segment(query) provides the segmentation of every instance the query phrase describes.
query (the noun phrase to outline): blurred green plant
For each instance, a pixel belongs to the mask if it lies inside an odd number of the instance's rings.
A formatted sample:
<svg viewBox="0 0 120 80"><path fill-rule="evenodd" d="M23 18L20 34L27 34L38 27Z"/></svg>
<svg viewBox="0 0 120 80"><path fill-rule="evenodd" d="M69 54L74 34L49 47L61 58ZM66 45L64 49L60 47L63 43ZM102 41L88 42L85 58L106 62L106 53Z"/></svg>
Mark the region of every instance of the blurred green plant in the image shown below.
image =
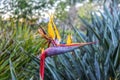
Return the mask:
<svg viewBox="0 0 120 80"><path fill-rule="evenodd" d="M42 43L40 42L43 41L38 38L40 37L35 37L38 35L32 30L31 30L28 24L18 23L12 21L10 22L5 22L1 20L0 23L0 54L0 79L2 80L13 79L11 80L23 79L23 80L34 77L34 79L39 79L39 71L38 67L39 67L39 59L35 57L35 58L32 57L39 55L39 49ZM37 64L32 60L35 59L37 62ZM31 70L33 70L32 74L31 71ZM36 67L38 69L36 71ZM31 66L32 65L33 65L35 66ZM34 69L32 68L34 67ZM34 75L36 74L38 75Z"/></svg>

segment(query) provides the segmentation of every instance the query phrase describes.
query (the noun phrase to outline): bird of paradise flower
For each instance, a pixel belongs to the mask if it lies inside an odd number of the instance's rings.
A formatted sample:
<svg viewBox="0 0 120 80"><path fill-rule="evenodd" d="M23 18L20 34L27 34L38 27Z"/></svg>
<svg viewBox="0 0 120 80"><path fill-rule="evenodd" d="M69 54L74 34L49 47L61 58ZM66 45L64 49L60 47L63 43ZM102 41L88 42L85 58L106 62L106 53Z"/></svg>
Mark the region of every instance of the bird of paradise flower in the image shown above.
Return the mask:
<svg viewBox="0 0 120 80"><path fill-rule="evenodd" d="M38 31L43 38L45 39L47 44L48 44L48 48L44 50L42 50L42 52L40 56L40 76L41 80L44 80L44 73L45 59L47 57L61 54L65 54L64 53L72 51L77 48L80 47L87 45L93 44L96 42L92 42L80 43L72 43L72 40L70 35L68 35L67 42L66 44L60 44L59 42L61 41L61 37L57 28L55 24L54 25L53 17L54 16L50 15L50 19L48 23L48 35L43 28L39 28Z"/></svg>

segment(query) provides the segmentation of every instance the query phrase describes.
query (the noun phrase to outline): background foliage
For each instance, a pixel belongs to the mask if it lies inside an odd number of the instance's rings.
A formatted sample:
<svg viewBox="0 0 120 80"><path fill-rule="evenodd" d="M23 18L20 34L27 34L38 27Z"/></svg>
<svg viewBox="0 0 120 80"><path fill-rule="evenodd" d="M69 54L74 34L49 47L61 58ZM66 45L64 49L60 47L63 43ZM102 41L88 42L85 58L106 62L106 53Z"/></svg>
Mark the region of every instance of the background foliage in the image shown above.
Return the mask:
<svg viewBox="0 0 120 80"><path fill-rule="evenodd" d="M60 30L62 37L64 37L68 34L64 34L64 32L67 28L66 29L66 24L70 25L68 28L70 27L74 32L73 37L73 41L76 42L84 42L97 41L97 43L92 45L86 46L67 53L63 55L60 55L46 58L45 69L45 80L50 80L48 79L55 80L106 80L119 80L120 78L120 14L118 5L115 3L109 3L112 5L108 6L107 7L105 3L103 6L103 12L99 11L98 11L100 15L99 15L94 11L90 12L90 18L85 18L82 16L77 16L80 23L84 24L84 25L86 32L80 30L78 26L81 26L73 22L74 20L67 15L68 17L63 20L63 18L59 19L68 22L59 28L64 29L64 30ZM39 80L39 60L40 48L45 47L44 44L43 46L44 41L39 35L36 30L31 27L31 24L28 23L27 19L23 22L16 21L12 18L11 17L9 21L4 21L1 17L0 19L0 79L3 80L24 80L28 79L33 80ZM31 5L27 5L29 0L25 1L26 4L20 4L22 8L20 8L16 7L15 12L18 8L18 12L27 6L33 6ZM61 24L56 22L59 27ZM38 24L33 26L38 27ZM23 1L25 0L17 0L19 1ZM16 4L15 4L13 5L20 6ZM50 0L52 4L52 1L54 0ZM70 0L71 2L72 4L72 0ZM25 11L29 11L28 9Z"/></svg>

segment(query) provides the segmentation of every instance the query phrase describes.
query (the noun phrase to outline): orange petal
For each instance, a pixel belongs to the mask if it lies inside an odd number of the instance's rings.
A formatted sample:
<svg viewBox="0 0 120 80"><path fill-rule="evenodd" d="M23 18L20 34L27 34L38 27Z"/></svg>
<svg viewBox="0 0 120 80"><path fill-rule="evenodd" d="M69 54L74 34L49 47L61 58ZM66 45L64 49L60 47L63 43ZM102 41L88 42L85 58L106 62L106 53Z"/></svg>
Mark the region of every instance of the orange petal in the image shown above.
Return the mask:
<svg viewBox="0 0 120 80"><path fill-rule="evenodd" d="M41 53L43 53L44 52L44 48L40 48Z"/></svg>
<svg viewBox="0 0 120 80"><path fill-rule="evenodd" d="M60 43L61 40L61 37L57 28L55 24L54 25L54 21L52 21L54 28L56 35L56 36Z"/></svg>
<svg viewBox="0 0 120 80"><path fill-rule="evenodd" d="M48 24L48 35L53 39L55 39L55 34L54 30L52 26L52 22L50 17L50 20Z"/></svg>
<svg viewBox="0 0 120 80"><path fill-rule="evenodd" d="M71 35L68 35L67 38L66 44L71 44L72 43L72 39Z"/></svg>

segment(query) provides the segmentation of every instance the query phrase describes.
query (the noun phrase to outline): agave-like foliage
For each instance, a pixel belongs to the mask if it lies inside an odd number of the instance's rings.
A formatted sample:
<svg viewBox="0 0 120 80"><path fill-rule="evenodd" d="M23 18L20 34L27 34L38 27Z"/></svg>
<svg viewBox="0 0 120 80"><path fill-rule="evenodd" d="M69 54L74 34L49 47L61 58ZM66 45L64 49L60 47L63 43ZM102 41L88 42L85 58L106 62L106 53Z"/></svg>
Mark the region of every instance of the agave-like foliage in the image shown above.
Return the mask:
<svg viewBox="0 0 120 80"><path fill-rule="evenodd" d="M114 79L119 80L120 78L120 66L119 62L120 58L120 50L119 52L120 46L120 31L119 33L120 27L120 13L116 8L116 6L111 7L111 9L107 8L104 4L104 13L101 13L100 11L101 16L99 16L95 13L91 15L91 23L90 23L87 21L83 19L80 20L85 24L87 31L87 36L89 36L89 39L87 40L98 40L98 44L95 45L97 46L93 46L90 50L94 52L91 52L95 54L92 54L93 58L94 61L92 65L94 66L92 67L91 65L92 70L89 72L93 72L93 75L96 80L107 80L109 79L116 80ZM111 11L112 9L112 13ZM92 80L94 80L93 78Z"/></svg>

